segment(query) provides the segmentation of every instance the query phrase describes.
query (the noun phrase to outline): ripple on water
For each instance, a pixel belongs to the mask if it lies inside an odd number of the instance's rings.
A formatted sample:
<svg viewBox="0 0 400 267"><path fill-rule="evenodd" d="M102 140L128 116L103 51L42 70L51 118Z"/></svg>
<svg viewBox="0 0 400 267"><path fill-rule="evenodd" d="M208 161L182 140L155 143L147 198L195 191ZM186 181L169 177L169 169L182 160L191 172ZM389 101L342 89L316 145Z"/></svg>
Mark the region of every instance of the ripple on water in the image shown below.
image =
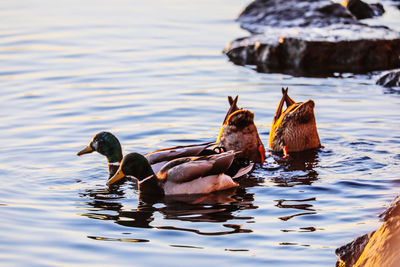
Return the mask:
<svg viewBox="0 0 400 267"><path fill-rule="evenodd" d="M3 64L0 73L3 115L0 120L2 147L0 170L3 182L0 192L0 257L3 265L40 266L76 265L93 266L112 264L117 266L169 264L183 265L304 266L335 265L334 249L363 234L377 228L379 221L377 216L397 193L398 176L400 163L398 125L398 92L376 86L373 75L340 74L327 78L308 78L277 74L258 74L249 67L233 66L220 52L227 41L246 33L233 21L244 4L225 0L216 2L202 1L195 4L176 0L167 2L152 0L109 3L105 1L79 3L79 10L70 13L71 1L37 1L33 5L4 0L0 12L6 23L0 24L0 58ZM240 94L239 106L253 110L261 138L266 146L271 122L280 99L282 86L289 86L291 97L299 101L314 99L320 139L326 148L292 155L287 162L276 155L268 155L266 163L246 178L240 179L238 188L205 196L162 198L139 196L137 182L129 181L111 190L106 187L108 172L105 157L95 153L78 158L75 153L86 146L95 133L104 130L113 132L120 139L124 153L135 151L142 153L169 146L215 141L228 106L226 96Z"/></svg>

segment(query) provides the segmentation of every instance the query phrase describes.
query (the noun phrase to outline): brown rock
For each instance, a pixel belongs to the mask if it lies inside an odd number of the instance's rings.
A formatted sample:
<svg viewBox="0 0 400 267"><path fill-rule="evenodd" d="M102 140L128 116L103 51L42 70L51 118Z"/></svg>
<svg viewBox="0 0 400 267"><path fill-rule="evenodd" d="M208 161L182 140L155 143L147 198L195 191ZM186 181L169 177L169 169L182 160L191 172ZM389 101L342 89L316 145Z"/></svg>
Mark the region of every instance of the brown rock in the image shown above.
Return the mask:
<svg viewBox="0 0 400 267"><path fill-rule="evenodd" d="M373 234L360 257L354 266L375 266L396 267L400 266L400 217L397 216L388 220Z"/></svg>
<svg viewBox="0 0 400 267"><path fill-rule="evenodd" d="M400 34L383 26L369 26L356 20L345 7L328 0L255 0L240 15L238 20L243 28L254 34L250 36L237 39L228 44L224 52L233 63L240 65L255 65L260 72L278 72L304 76L313 76L328 75L339 72L365 73L370 71L391 69L400 67Z"/></svg>

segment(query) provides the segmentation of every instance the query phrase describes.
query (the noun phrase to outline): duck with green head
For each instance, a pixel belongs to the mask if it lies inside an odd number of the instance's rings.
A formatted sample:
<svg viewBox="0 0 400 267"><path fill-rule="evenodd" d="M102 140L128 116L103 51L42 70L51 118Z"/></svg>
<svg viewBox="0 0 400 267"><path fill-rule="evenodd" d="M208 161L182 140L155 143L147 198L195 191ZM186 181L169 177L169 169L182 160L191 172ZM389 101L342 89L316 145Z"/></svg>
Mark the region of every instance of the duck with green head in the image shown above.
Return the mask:
<svg viewBox="0 0 400 267"><path fill-rule="evenodd" d="M109 179L107 184L110 186L118 182L125 177L138 179L139 189L141 194L163 195L180 195L207 194L212 192L226 189L236 187L237 183L233 181L232 177L224 173L231 165L237 152L229 151L222 153L213 155L196 157L185 157L172 160L162 167L159 172L155 174L148 160L143 156L137 153L131 153L126 155L123 159L119 168L113 177Z"/></svg>
<svg viewBox="0 0 400 267"><path fill-rule="evenodd" d="M115 174L118 168L123 157L122 150L119 140L112 133L103 131L96 134L93 138L89 145L77 153L78 157L79 156L90 153L96 151L107 158L108 165L109 169L109 173L110 177Z"/></svg>
<svg viewBox="0 0 400 267"><path fill-rule="evenodd" d="M283 152L285 158L289 152L298 152L322 147L320 141L317 129L314 111L315 102L311 100L304 102L295 102L288 94L288 88L282 88L282 96L274 117L269 137L269 147L276 152ZM283 105L286 104L287 108L283 112Z"/></svg>
<svg viewBox="0 0 400 267"><path fill-rule="evenodd" d="M118 168L123 157L121 145L117 137L110 132L102 131L95 135L89 145L76 154L79 156L96 151L102 155L106 156L108 164L110 177L114 175ZM154 171L157 172L168 162L173 159L182 157L215 154L214 150L207 149L215 143L209 141L208 143L196 144L168 148L162 149L146 154L146 157L150 163Z"/></svg>

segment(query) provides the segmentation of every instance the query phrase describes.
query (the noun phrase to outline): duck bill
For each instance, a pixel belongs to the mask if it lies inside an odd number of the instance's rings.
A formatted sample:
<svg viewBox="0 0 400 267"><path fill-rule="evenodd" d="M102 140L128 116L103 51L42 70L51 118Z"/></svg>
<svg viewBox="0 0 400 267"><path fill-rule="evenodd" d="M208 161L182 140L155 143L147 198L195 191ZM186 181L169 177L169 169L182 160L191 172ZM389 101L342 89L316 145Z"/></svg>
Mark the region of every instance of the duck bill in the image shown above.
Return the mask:
<svg viewBox="0 0 400 267"><path fill-rule="evenodd" d="M112 177L108 180L107 185L109 186L119 181L125 177L125 175L121 169L122 168L119 168L116 173L115 173L113 177Z"/></svg>
<svg viewBox="0 0 400 267"><path fill-rule="evenodd" d="M77 153L78 156L80 156L84 154L92 153L94 150L90 145L86 147Z"/></svg>

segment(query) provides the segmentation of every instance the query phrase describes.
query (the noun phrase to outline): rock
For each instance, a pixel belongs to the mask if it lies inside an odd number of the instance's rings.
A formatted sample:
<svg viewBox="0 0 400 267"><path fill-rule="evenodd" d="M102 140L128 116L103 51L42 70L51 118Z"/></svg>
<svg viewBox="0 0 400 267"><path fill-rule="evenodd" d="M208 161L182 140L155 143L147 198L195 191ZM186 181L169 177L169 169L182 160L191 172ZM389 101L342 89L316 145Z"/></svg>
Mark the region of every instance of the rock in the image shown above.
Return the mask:
<svg viewBox="0 0 400 267"><path fill-rule="evenodd" d="M373 232L369 234L366 234L357 238L351 242L335 250L335 252L338 256L340 258L340 262L339 260L336 265L340 267L351 266L353 266L358 259L361 255L364 249L374 232Z"/></svg>
<svg viewBox="0 0 400 267"><path fill-rule="evenodd" d="M356 267L361 266L375 266L396 267L400 266L400 253L398 253L400 250L400 217L396 215L396 217L388 219L372 236L367 244L364 249L364 250L354 266Z"/></svg>
<svg viewBox="0 0 400 267"><path fill-rule="evenodd" d="M368 26L357 21L344 6L327 0L256 0L249 5L240 15L237 20L241 23L241 27L248 30L253 34L247 37L236 39L227 45L224 52L236 65L255 65L260 72L280 72L295 75L310 76L328 75L338 72L344 72L363 73L375 70L382 70L400 67L400 34L383 26Z"/></svg>
<svg viewBox="0 0 400 267"><path fill-rule="evenodd" d="M373 4L368 4L360 0L350 0L346 2L345 2L347 9L358 19L362 19L371 18L377 16L381 16L385 11L381 3Z"/></svg>
<svg viewBox="0 0 400 267"><path fill-rule="evenodd" d="M391 72L384 75L376 82L378 85L382 85L382 86L391 88L392 87L400 87L400 71L393 71L395 72Z"/></svg>
<svg viewBox="0 0 400 267"><path fill-rule="evenodd" d="M345 25L346 24L360 24L350 13L345 7L337 3L327 0L256 0L251 3L242 11L237 20L240 24L241 27L253 33L263 33L266 27L284 28L287 27L293 28L304 27L315 27L320 28L335 24Z"/></svg>
<svg viewBox="0 0 400 267"><path fill-rule="evenodd" d="M400 251L400 196L398 196L392 203L388 209L383 213L380 216L384 221L383 225L376 231L362 236L347 244L335 250L339 258L336 265L341 267L352 266L386 266L391 267L400 266L400 254L397 252Z"/></svg>

